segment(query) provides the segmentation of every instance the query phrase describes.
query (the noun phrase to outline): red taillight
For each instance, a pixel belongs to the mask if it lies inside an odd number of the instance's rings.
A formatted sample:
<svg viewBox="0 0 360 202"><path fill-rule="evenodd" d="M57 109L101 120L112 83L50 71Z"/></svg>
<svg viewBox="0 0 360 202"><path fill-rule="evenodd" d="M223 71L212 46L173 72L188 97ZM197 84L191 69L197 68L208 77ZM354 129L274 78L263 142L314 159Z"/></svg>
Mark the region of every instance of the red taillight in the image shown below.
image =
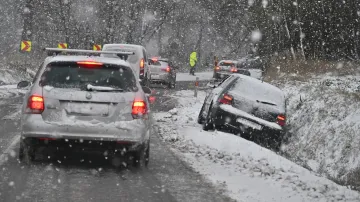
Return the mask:
<svg viewBox="0 0 360 202"><path fill-rule="evenodd" d="M227 94L223 94L225 95L218 101L222 104L224 104L231 105L233 100L233 97Z"/></svg>
<svg viewBox="0 0 360 202"><path fill-rule="evenodd" d="M140 69L144 69L145 65L145 62L143 58L140 60Z"/></svg>
<svg viewBox="0 0 360 202"><path fill-rule="evenodd" d="M237 68L233 68L235 67L231 68L231 70L230 71L234 73L238 71Z"/></svg>
<svg viewBox="0 0 360 202"><path fill-rule="evenodd" d="M159 61L158 60L158 58L157 57L153 57L151 60L155 62Z"/></svg>
<svg viewBox="0 0 360 202"><path fill-rule="evenodd" d="M161 70L164 71L165 71L169 73L171 70L170 66L167 67Z"/></svg>
<svg viewBox="0 0 360 202"><path fill-rule="evenodd" d="M132 109L132 114L134 118L138 118L140 116L146 115L147 113L147 109L146 102L142 100L136 100L133 102Z"/></svg>
<svg viewBox="0 0 360 202"><path fill-rule="evenodd" d="M41 114L44 110L44 98L41 96L37 95L33 95L29 97L28 104L27 109L28 107L28 113L39 114Z"/></svg>
<svg viewBox="0 0 360 202"><path fill-rule="evenodd" d="M215 71L220 71L221 68L218 66L216 66L215 69Z"/></svg>
<svg viewBox="0 0 360 202"><path fill-rule="evenodd" d="M102 67L103 65L103 63L101 63L93 61L81 61L77 62L78 65L83 67L94 68Z"/></svg>
<svg viewBox="0 0 360 202"><path fill-rule="evenodd" d="M277 123L281 126L285 126L286 122L286 116L284 115L278 115L277 119Z"/></svg>

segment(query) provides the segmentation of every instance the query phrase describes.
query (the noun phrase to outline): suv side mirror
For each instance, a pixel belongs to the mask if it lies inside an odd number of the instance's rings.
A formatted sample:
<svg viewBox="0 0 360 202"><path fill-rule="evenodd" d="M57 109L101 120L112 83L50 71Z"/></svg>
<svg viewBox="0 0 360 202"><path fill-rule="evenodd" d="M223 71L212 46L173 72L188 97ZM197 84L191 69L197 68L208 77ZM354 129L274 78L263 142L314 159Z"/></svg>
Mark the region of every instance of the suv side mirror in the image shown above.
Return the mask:
<svg viewBox="0 0 360 202"><path fill-rule="evenodd" d="M31 84L31 82L27 81L22 81L18 83L17 86L18 89L23 89L30 86Z"/></svg>

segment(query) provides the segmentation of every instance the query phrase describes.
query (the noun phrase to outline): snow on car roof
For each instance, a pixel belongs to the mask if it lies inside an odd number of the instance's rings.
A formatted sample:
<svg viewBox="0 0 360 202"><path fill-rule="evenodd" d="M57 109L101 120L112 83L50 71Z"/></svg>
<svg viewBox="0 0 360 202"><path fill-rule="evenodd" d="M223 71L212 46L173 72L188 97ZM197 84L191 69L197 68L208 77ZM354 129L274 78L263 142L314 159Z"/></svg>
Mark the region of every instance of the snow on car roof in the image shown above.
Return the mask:
<svg viewBox="0 0 360 202"><path fill-rule="evenodd" d="M113 58L94 56L75 56L57 55L59 56L48 57L45 59L46 63L57 62L73 62L84 61L89 60L103 63L119 65L124 66L131 67L129 63L119 58Z"/></svg>
<svg viewBox="0 0 360 202"><path fill-rule="evenodd" d="M256 101L257 100L276 104L278 106L285 107L285 95L283 91L282 91L278 88L270 84L249 76L244 75L240 74L233 74L233 76L238 77L241 79L239 83L239 81L235 84L235 88L231 91L232 94L237 95L241 97L245 97L252 100Z"/></svg>
<svg viewBox="0 0 360 202"><path fill-rule="evenodd" d="M104 44L103 49L107 48L120 47L120 49L122 45L124 48L133 48L131 47L136 48L143 48L143 46L134 44Z"/></svg>

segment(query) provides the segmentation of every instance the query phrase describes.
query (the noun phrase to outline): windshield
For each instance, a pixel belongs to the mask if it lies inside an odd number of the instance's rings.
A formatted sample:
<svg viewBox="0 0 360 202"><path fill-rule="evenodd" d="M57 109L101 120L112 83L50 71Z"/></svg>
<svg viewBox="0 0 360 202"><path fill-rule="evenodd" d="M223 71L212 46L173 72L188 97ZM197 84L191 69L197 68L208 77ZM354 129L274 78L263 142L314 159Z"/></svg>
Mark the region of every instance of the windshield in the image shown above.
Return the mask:
<svg viewBox="0 0 360 202"><path fill-rule="evenodd" d="M112 66L106 66L99 68L87 68L83 67L73 64L51 64L50 63L41 77L41 86L51 86L57 88L77 88L85 90L88 88L86 86L90 84L95 86L110 87L117 89L121 89L125 91L136 91L136 84L135 79L132 72L129 68L124 67Z"/></svg>

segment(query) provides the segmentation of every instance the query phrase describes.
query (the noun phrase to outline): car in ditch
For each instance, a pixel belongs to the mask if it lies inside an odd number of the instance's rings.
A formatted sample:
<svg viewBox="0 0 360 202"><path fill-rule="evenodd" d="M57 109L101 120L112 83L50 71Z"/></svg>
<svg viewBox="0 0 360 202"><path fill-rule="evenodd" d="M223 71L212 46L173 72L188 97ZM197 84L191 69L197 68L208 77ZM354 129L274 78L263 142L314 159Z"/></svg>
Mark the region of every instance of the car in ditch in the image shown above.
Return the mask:
<svg viewBox="0 0 360 202"><path fill-rule="evenodd" d="M30 86L28 92L25 94L21 114L21 134L20 147L18 155L20 160L28 163L35 159L37 152L44 151L40 148L60 150L86 151L106 153L108 157L118 158L125 157L135 165L147 165L149 161L150 137L152 133L152 122L147 94L151 94L151 89L140 85L135 73L127 61L116 58L97 57L84 55L88 53L95 54L105 54L127 55L132 53L77 50L59 50L67 54L78 53L82 55L58 55L59 49L48 49L46 51L58 53L54 56L47 57L39 69L33 81L27 85L24 80L20 86Z"/></svg>
<svg viewBox="0 0 360 202"><path fill-rule="evenodd" d="M198 117L198 123L203 125L203 130L220 129L226 129L238 134L245 136L259 138L264 138L273 148L278 149L286 133L286 103L284 93L278 88L272 85L254 78L240 74L233 74L209 92L206 97Z"/></svg>

